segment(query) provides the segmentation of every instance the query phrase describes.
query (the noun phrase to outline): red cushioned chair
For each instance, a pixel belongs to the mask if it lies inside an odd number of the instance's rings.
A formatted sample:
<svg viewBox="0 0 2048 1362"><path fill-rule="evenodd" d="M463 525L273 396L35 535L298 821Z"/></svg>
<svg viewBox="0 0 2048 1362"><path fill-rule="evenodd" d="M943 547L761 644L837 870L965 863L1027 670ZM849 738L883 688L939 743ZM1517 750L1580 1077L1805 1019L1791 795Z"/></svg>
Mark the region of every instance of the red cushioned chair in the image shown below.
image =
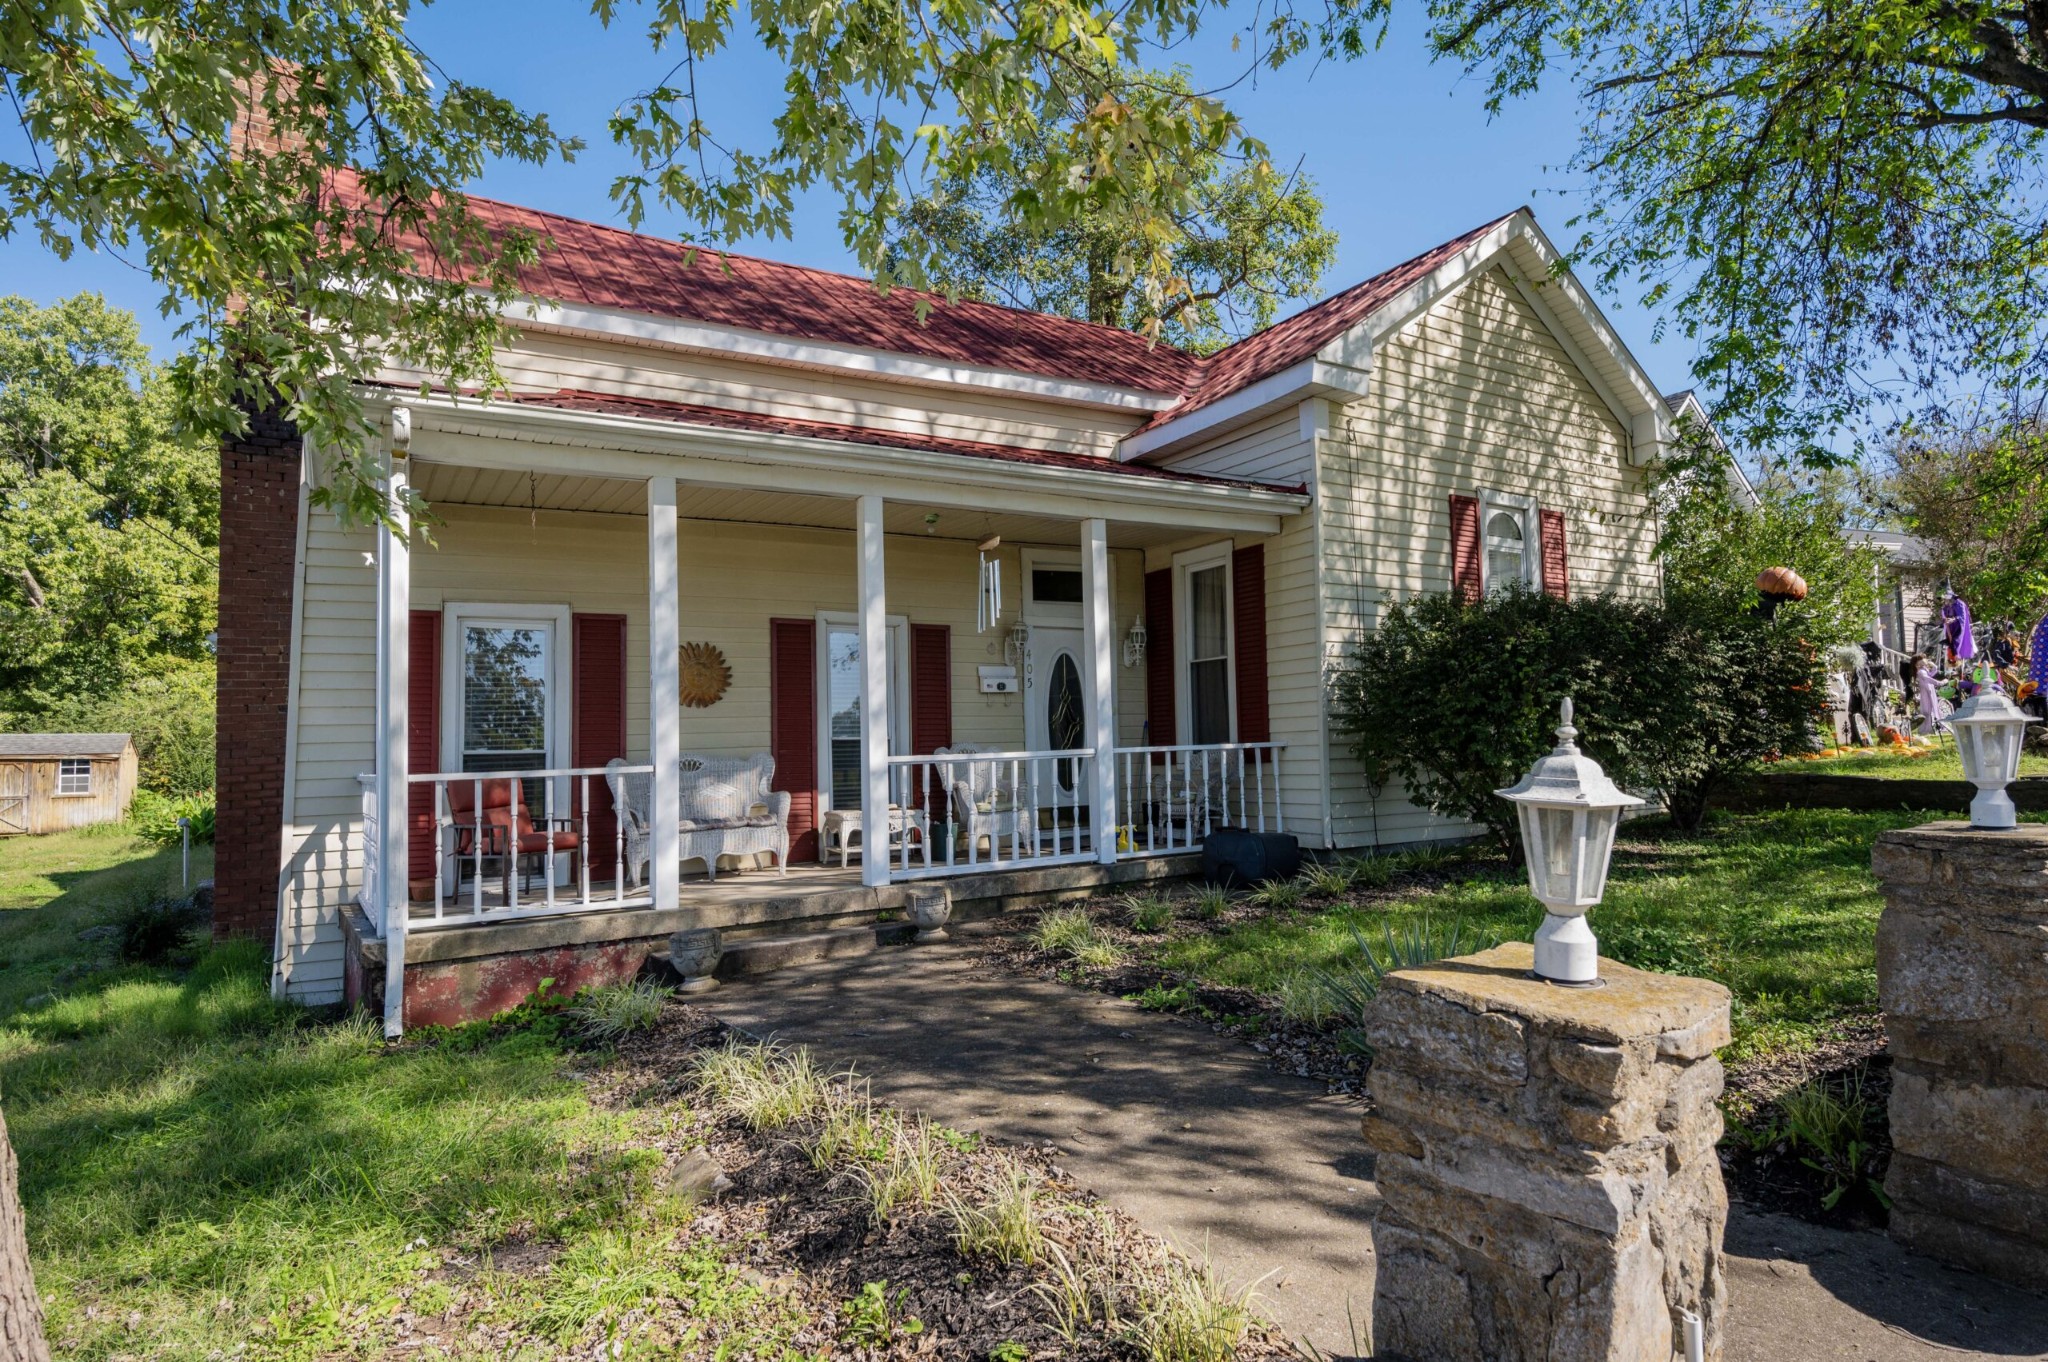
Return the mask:
<svg viewBox="0 0 2048 1362"><path fill-rule="evenodd" d="M444 825L455 827L456 888L459 893L463 862L477 863L478 838L482 843L482 860L495 860L501 867L506 904L512 902L511 881L516 867L521 874L521 888L526 889L536 868L544 869L550 845L558 856L567 855L571 882L578 880L577 857L581 854L580 839L571 817L555 817L548 828L539 827L525 804L523 780L499 777L481 780L453 778L443 785ZM476 807L479 789L482 796L481 814Z"/></svg>

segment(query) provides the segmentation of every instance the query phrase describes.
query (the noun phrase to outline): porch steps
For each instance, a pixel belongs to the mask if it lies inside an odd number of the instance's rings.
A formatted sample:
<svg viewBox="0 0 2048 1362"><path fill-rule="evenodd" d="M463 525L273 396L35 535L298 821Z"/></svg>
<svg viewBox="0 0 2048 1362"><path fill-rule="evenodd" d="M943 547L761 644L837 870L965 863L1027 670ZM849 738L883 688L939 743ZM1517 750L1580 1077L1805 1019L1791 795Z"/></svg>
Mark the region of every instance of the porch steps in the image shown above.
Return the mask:
<svg viewBox="0 0 2048 1362"><path fill-rule="evenodd" d="M797 934L746 938L728 942L717 973L722 978L762 974L789 967L831 959L863 955L909 943L912 932L911 924L902 920Z"/></svg>

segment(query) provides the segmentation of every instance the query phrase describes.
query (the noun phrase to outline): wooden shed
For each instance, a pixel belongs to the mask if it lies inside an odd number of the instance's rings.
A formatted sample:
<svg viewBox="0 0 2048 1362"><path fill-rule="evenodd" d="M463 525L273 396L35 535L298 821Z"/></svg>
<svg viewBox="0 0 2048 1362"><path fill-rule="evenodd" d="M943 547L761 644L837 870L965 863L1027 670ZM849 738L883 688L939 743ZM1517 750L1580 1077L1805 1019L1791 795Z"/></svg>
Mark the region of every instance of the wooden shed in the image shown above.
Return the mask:
<svg viewBox="0 0 2048 1362"><path fill-rule="evenodd" d="M0 733L0 837L53 832L76 827L120 821L125 815L138 783L138 755L129 733Z"/></svg>

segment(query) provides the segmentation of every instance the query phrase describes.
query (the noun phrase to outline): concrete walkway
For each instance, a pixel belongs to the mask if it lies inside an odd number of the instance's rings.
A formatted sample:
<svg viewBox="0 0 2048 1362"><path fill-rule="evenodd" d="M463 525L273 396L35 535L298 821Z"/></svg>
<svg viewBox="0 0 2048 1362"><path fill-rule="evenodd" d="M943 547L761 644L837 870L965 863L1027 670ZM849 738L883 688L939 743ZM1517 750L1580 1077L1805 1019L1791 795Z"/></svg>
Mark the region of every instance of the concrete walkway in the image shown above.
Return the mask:
<svg viewBox="0 0 2048 1362"><path fill-rule="evenodd" d="M1207 1029L1098 994L974 968L965 949L936 945L808 966L730 984L693 1000L737 1027L807 1046L835 1067L850 1065L869 1078L878 1097L946 1124L1012 1142L1056 1145L1071 1176L1173 1243L1202 1252L1234 1283L1257 1282L1261 1305L1289 1335L1343 1358L1366 1336L1373 1270L1369 1223L1376 1199L1355 1104L1324 1096L1319 1085L1275 1073L1254 1052ZM2048 1300L1945 1269L1898 1249L1882 1236L1831 1231L1782 1217L1750 1215L1736 1208L1728 1233L1732 1317L1727 1362L1924 1362L1929 1359L2048 1358Z"/></svg>

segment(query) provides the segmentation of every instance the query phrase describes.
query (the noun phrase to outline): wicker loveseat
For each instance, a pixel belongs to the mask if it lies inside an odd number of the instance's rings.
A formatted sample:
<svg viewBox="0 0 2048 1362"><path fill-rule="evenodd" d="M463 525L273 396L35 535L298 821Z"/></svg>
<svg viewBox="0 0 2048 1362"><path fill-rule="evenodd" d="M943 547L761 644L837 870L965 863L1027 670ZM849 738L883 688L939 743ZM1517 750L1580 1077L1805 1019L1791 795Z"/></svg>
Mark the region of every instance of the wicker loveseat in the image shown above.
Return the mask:
<svg viewBox="0 0 2048 1362"><path fill-rule="evenodd" d="M708 878L715 880L719 857L773 853L780 872L787 870L790 793L771 789L774 759L766 753L738 759L714 758L691 753L680 757L679 860L703 860ZM607 778L623 832L625 855L621 871L635 887L644 882L651 855L651 775L622 773L623 759L608 763Z"/></svg>

